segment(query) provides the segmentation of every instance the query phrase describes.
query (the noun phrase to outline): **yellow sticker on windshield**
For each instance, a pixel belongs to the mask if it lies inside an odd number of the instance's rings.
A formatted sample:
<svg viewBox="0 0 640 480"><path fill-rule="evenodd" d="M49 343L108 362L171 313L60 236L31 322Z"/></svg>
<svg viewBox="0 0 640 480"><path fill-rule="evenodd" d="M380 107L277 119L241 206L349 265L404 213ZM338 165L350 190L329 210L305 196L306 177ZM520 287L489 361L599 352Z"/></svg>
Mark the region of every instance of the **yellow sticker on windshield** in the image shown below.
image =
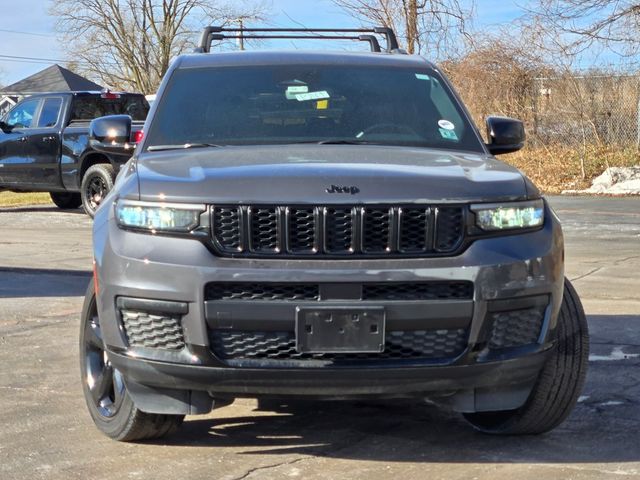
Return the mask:
<svg viewBox="0 0 640 480"><path fill-rule="evenodd" d="M327 100L318 100L316 104L316 109L320 110L324 110L328 108L328 105L329 101Z"/></svg>

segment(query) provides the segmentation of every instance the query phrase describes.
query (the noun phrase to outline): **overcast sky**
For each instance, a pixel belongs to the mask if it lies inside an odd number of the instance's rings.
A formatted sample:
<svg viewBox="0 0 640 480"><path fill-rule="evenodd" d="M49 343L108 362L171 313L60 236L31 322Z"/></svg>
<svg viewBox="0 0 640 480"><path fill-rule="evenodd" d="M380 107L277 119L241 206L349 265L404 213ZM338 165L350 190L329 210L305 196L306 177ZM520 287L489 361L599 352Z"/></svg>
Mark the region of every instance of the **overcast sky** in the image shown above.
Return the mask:
<svg viewBox="0 0 640 480"><path fill-rule="evenodd" d="M54 34L54 19L47 14L48 0L0 0L0 84L7 85L39 71L56 62L48 61L38 61L32 59L49 59L64 63L67 59ZM292 19L307 26L322 27L350 27L356 25L356 21L333 5L330 0L272 0L273 10L272 24L281 27L296 26ZM475 0L477 15L475 26L480 27L509 22L523 13L516 5L516 0ZM6 56L21 57L31 57L31 60L18 59L8 60ZM518 0L518 4L525 4L527 0Z"/></svg>

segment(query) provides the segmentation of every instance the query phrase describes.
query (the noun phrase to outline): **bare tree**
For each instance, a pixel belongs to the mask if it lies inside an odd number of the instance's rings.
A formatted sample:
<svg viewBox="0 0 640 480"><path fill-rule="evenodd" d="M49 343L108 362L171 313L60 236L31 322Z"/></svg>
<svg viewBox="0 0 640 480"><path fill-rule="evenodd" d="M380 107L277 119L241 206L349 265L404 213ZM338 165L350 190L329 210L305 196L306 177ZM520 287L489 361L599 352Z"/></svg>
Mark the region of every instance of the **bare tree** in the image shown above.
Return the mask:
<svg viewBox="0 0 640 480"><path fill-rule="evenodd" d="M227 24L239 18L260 19L266 10L265 4L245 2L238 8L238 2L217 0L54 0L50 12L57 17L56 25L69 56L80 71L113 88L135 90L147 94L155 92L173 57L192 48L203 26L210 24Z"/></svg>
<svg viewBox="0 0 640 480"><path fill-rule="evenodd" d="M469 40L468 29L468 24L473 12L473 1L470 7L464 7L460 0L333 0L334 3L350 14L366 23L378 24L391 27L401 35L400 43L410 53L420 53L427 52L434 57L448 57L454 48L460 45L459 40L461 36Z"/></svg>
<svg viewBox="0 0 640 480"><path fill-rule="evenodd" d="M637 54L640 50L640 2L636 0L537 0L537 5L532 9L530 17L539 29L544 29L547 34L548 42L564 54L575 55L581 53L595 45L601 45L624 55Z"/></svg>

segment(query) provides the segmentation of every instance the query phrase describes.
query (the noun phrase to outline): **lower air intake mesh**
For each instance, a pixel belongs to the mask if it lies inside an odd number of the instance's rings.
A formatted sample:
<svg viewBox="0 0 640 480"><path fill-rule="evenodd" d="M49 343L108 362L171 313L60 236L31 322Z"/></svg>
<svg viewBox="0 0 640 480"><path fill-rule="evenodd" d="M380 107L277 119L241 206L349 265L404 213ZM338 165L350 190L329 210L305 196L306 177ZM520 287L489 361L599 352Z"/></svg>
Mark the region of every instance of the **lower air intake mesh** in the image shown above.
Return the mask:
<svg viewBox="0 0 640 480"><path fill-rule="evenodd" d="M385 350L381 353L348 353L332 354L326 353L314 354L296 352L295 332L245 331L233 331L211 330L210 335L211 347L214 355L224 361L243 360L300 361L304 362L316 360L321 361L330 361L334 363L358 361L412 360L427 359L425 360L449 359L462 353L467 346L467 329L442 329L440 330L392 331L386 333Z"/></svg>
<svg viewBox="0 0 640 480"><path fill-rule="evenodd" d="M540 335L544 319L545 308L540 307L531 308L509 311L489 313L489 315L492 326L489 348L495 349L522 346L536 343Z"/></svg>
<svg viewBox="0 0 640 480"><path fill-rule="evenodd" d="M133 347L138 347L155 348L169 350L181 350L185 345L180 315L160 314L130 310L120 310L122 321L129 345Z"/></svg>

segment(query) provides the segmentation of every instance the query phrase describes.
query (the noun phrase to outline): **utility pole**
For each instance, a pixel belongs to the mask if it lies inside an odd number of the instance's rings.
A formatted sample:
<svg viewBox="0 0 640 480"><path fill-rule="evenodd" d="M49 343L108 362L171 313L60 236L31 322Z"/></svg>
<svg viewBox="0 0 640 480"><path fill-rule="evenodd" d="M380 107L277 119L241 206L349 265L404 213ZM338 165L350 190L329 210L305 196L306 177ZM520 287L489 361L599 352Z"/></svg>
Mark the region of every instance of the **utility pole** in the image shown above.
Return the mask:
<svg viewBox="0 0 640 480"><path fill-rule="evenodd" d="M245 50L244 45L243 29L244 27L242 18L239 18L238 21L240 30L239 35L239 48L241 51Z"/></svg>

